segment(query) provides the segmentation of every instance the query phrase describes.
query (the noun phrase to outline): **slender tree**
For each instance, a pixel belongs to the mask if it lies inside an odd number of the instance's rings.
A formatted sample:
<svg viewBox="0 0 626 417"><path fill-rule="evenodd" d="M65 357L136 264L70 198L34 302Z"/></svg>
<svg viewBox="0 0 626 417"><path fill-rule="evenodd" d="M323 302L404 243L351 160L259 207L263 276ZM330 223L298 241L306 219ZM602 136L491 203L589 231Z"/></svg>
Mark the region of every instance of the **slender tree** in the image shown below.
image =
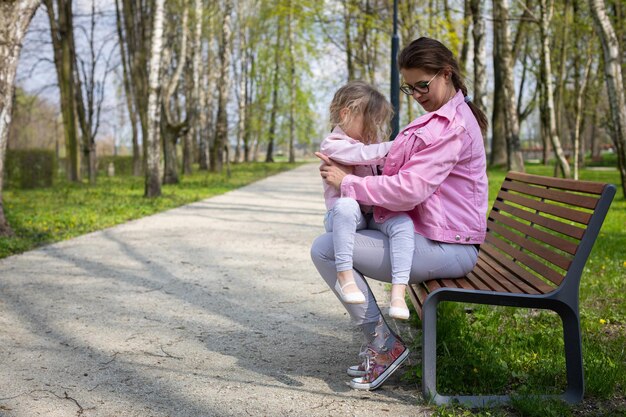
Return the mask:
<svg viewBox="0 0 626 417"><path fill-rule="evenodd" d="M616 33L607 13L604 0L589 0L589 5L594 21L597 33L603 48L604 64L604 70L612 124L612 138L615 146L618 159L618 167L621 177L623 194L626 198L626 101L624 95L624 89L621 64L621 54L620 47Z"/></svg>
<svg viewBox="0 0 626 417"><path fill-rule="evenodd" d="M15 77L23 39L34 14L40 3L38 0L16 0L0 2L0 50L0 236L10 236L14 234L6 218L3 205L3 193L4 167L9 127L11 123L13 99L15 88Z"/></svg>
<svg viewBox="0 0 626 417"><path fill-rule="evenodd" d="M554 99L554 90L552 78L551 56L549 43L550 35L550 23L552 19L553 7L553 2L546 0L539 0L540 16L539 22L540 26L541 46L542 59L541 60L541 78L544 94L545 104L542 106L546 112L544 120L547 124L545 130L549 137L563 177L568 178L571 176L569 164L564 155L557 127Z"/></svg>
<svg viewBox="0 0 626 417"><path fill-rule="evenodd" d="M163 36L164 4L164 0L155 0L154 18L151 41L151 48L149 66L148 99L147 114L147 135L144 140L146 141L146 155L145 188L144 195L147 197L157 197L161 195L161 179L159 174L160 162L159 133L160 117L159 94L159 82Z"/></svg>
<svg viewBox="0 0 626 417"><path fill-rule="evenodd" d="M478 108L487 114L487 105L486 107L487 91L486 60L486 38L484 18L482 14L483 12L483 0L470 0L469 6L471 14L471 18L473 26L472 33L474 49L473 53L474 57L473 63L474 73L474 94L473 99ZM488 144L488 138L486 134L484 138L486 149Z"/></svg>
<svg viewBox="0 0 626 417"><path fill-rule="evenodd" d="M232 0L225 0L220 47L220 75L218 89L218 105L214 144L211 150L211 170L215 172L222 172L225 147L227 146L228 136L227 103L231 79L230 74L231 46L232 40L231 17L231 12L233 7Z"/></svg>
<svg viewBox="0 0 626 417"><path fill-rule="evenodd" d="M170 33L169 40L163 50L163 63L176 62L176 66L170 76L166 68L162 72L160 83L166 86L161 95L161 112L162 116L160 120L163 143L164 157L163 184L175 184L179 182L178 169L177 145L180 137L184 136L189 128L189 112L184 119L180 118L181 106L176 97L182 74L187 62L188 26L189 7L186 1L180 26L174 20L167 26ZM174 46L176 42L176 31L180 28L181 35L180 46L176 59L172 59Z"/></svg>
<svg viewBox="0 0 626 417"><path fill-rule="evenodd" d="M60 94L61 111L63 123L67 153L67 176L70 181L80 181L78 146L80 142L77 126L77 91L75 47L72 4L72 0L43 0L48 14L58 83Z"/></svg>
<svg viewBox="0 0 626 417"><path fill-rule="evenodd" d="M499 51L500 64L499 68L503 82L503 103L505 119L504 124L506 131L507 157L507 167L512 170L519 171L524 171L524 163L520 146L519 129L519 123L516 108L516 99L513 72L514 68L514 63L511 51L510 30L508 24L509 17L508 0L493 0L494 15L494 19L498 22L497 27L499 32L498 36L500 44Z"/></svg>
<svg viewBox="0 0 626 417"><path fill-rule="evenodd" d="M116 24L118 36L118 44L120 48L120 59L122 67L122 75L128 115L131 127L133 168L132 169L133 175L137 176L141 175L142 167L141 151L139 145L139 135L137 127L139 123L137 108L135 104L136 100L130 73L129 64L130 57L128 53L127 41L123 29L123 19L120 9L119 0L115 0L116 16Z"/></svg>

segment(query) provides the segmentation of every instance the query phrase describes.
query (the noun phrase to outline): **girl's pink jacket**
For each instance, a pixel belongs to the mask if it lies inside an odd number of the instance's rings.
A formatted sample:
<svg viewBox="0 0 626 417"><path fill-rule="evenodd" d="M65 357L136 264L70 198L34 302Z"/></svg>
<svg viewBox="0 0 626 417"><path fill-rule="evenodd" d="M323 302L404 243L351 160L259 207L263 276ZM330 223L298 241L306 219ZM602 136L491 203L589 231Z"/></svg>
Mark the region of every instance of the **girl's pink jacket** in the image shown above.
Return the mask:
<svg viewBox="0 0 626 417"><path fill-rule="evenodd" d="M320 146L320 152L337 162L346 165L354 166L354 175L361 177L374 175L378 175L377 170L377 166L383 164L386 156L392 144L391 142L376 143L367 145L346 135L340 127L335 127L329 136L324 139ZM331 209L340 195L338 190L323 181L324 191L324 196L327 210Z"/></svg>
<svg viewBox="0 0 626 417"><path fill-rule="evenodd" d="M429 239L441 242L469 244L481 244L485 239L488 196L488 185L486 171L486 158L481 130L469 106L465 103L463 94L459 91L452 99L438 110L419 117L401 131L393 142L385 163L382 175L362 177L348 174L341 183L341 196L353 198L362 204L374 206L374 220L380 223L400 212L407 212L413 220L416 232Z"/></svg>

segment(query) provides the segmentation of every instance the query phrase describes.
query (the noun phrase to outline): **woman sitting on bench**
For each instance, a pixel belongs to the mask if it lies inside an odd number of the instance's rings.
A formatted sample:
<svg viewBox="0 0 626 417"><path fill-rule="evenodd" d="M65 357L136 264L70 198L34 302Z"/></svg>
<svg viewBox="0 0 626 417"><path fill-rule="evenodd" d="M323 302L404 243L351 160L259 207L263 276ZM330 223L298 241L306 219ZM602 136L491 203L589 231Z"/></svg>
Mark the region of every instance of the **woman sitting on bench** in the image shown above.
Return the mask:
<svg viewBox="0 0 626 417"><path fill-rule="evenodd" d="M400 90L414 98L428 113L419 117L402 130L393 143L380 176L358 177L351 174L350 168L335 163L322 154L316 154L325 162L320 169L322 178L346 197L353 198L362 204L374 206L374 219L378 224L400 213L407 213L412 219L415 229L415 246L409 284L431 279L460 277L472 270L477 258L477 247L485 238L488 191L485 152L482 133L487 129L487 118L470 100L456 60L450 50L438 41L421 37L407 46L399 55L399 66L404 82ZM353 388L369 390L378 388L408 356L408 349L387 325L363 276L390 283L391 273L388 237L379 231L366 229L358 232L354 243L353 268L354 279L367 301L362 304L343 304L353 320L363 331L365 348L361 353L361 364L348 367L348 375L355 377L350 383ZM311 254L314 264L331 289L335 290L336 274L332 234L328 233L317 238L313 243Z"/></svg>

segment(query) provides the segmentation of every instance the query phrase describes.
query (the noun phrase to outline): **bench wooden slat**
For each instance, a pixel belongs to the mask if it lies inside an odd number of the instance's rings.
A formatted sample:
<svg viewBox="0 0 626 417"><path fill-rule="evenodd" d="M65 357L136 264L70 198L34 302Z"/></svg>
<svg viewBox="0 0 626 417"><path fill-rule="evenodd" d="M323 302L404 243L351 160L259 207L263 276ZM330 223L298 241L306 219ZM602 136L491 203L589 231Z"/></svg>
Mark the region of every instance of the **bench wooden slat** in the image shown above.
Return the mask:
<svg viewBox="0 0 626 417"><path fill-rule="evenodd" d="M409 284L408 289L409 296L415 309L418 316L421 320L422 314L422 305L424 305L420 301L417 295L417 293L416 286L417 288L421 287L421 285L417 286L418 285L410 285Z"/></svg>
<svg viewBox="0 0 626 417"><path fill-rule="evenodd" d="M505 181L502 188L545 199L588 209L594 209L597 203L597 198L579 194L574 194L570 192L562 191L555 189L549 189L542 187L528 185L523 183L510 181Z"/></svg>
<svg viewBox="0 0 626 417"><path fill-rule="evenodd" d="M496 200L494 203L493 208L500 212L505 212L514 216L541 226L564 235L580 240L584 233L584 229L573 225L561 222L557 220L545 217L538 214L509 205L505 202ZM541 231L546 234L539 239L573 255L576 251L577 247L577 242L572 242L555 235ZM493 210L488 217L492 217L493 214L496 210ZM533 228L538 231L540 229Z"/></svg>
<svg viewBox="0 0 626 417"><path fill-rule="evenodd" d="M500 200L506 200L522 206L531 208L539 211L545 213L582 224L588 224L591 217L591 213L571 209L567 207L558 206L529 198L518 194L509 193L501 189L497 197Z"/></svg>
<svg viewBox="0 0 626 417"><path fill-rule="evenodd" d="M476 272L477 278L484 282L495 291L503 292L526 293L526 291L524 291L506 279L505 279L503 274L492 266L485 257L480 257L477 262Z"/></svg>
<svg viewBox="0 0 626 417"><path fill-rule="evenodd" d="M432 292L443 287L435 280L428 280L430 281L425 281L424 283L429 292Z"/></svg>
<svg viewBox="0 0 626 417"><path fill-rule="evenodd" d="M476 270L476 266L475 269L468 274L466 278L471 284L475 289L486 291L497 291L500 290L493 287L497 287L497 285L492 286L488 285L477 275Z"/></svg>
<svg viewBox="0 0 626 417"><path fill-rule="evenodd" d="M504 277L521 289L523 293L532 294L538 294L551 291L553 288L543 281L508 258L504 257L502 253L489 243L481 244L481 251L485 253L484 259L497 271Z"/></svg>
<svg viewBox="0 0 626 417"><path fill-rule="evenodd" d="M564 270L568 270L571 260L560 254L525 237L515 233L500 224L489 220L488 225L489 231L494 231L524 249L548 261ZM494 217L501 221L502 223L515 229L524 232L528 231L527 235L531 235L531 233L534 229L512 219L499 215Z"/></svg>
<svg viewBox="0 0 626 417"><path fill-rule="evenodd" d="M534 175L518 172L512 172L507 173L507 178L531 184L541 185L556 188L583 192L600 195L604 190L606 184L595 182L578 180L547 177Z"/></svg>
<svg viewBox="0 0 626 417"><path fill-rule="evenodd" d="M526 253L519 250L509 243L490 234L487 234L486 241L514 258L557 285L561 283L564 275L558 272L546 265L540 262Z"/></svg>
<svg viewBox="0 0 626 417"><path fill-rule="evenodd" d="M475 288L468 282L467 278L459 278L455 280L459 287L465 289L472 290Z"/></svg>

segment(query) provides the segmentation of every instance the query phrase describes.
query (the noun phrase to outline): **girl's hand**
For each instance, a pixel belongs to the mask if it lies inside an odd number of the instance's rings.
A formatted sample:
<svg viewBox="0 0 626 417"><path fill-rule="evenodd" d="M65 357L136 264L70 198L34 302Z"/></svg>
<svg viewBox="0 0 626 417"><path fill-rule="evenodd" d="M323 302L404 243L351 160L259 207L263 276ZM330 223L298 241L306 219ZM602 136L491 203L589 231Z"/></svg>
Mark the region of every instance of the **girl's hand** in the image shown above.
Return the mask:
<svg viewBox="0 0 626 417"><path fill-rule="evenodd" d="M323 161L323 165L320 168L320 174L326 183L330 185L339 190L343 179L347 175L352 174L353 169L352 167L343 165L333 161L325 155L321 153L317 152L314 154Z"/></svg>

